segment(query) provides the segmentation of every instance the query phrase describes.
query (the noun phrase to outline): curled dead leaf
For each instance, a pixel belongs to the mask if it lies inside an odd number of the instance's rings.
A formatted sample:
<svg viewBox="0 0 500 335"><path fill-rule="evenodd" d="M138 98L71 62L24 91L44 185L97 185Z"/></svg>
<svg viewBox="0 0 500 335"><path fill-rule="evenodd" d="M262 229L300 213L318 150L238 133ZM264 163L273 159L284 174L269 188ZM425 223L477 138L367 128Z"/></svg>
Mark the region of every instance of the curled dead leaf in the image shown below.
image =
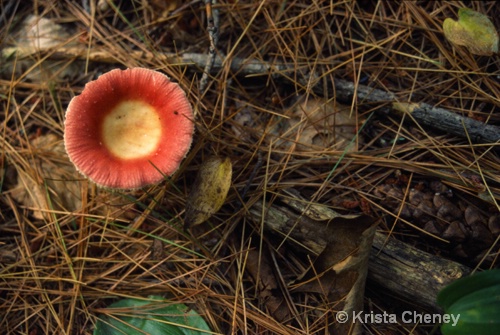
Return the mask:
<svg viewBox="0 0 500 335"><path fill-rule="evenodd" d="M262 210L262 206L258 201L250 210L250 214L258 221L263 220L267 229L286 239L290 246L317 256L308 269L294 282L288 286L290 292L299 293L303 292L322 294L328 303L335 304L336 308L350 315L363 310L363 304L364 290L368 266L368 260L378 220L366 215L342 215L325 206L305 200L298 192L288 189L287 196L280 199L289 207L284 207L277 205L266 207L266 211ZM361 329L358 324L350 330L351 324L334 323L329 328L331 334L361 334ZM321 208L321 215L317 216L315 212L311 215L310 207L315 208ZM323 217L331 218L324 222ZM261 218L264 211L266 216Z"/></svg>
<svg viewBox="0 0 500 335"><path fill-rule="evenodd" d="M211 157L201 165L199 170L192 189L188 197L186 206L185 225L185 229L203 223L221 208L225 200L231 184L232 172L232 164L229 158Z"/></svg>

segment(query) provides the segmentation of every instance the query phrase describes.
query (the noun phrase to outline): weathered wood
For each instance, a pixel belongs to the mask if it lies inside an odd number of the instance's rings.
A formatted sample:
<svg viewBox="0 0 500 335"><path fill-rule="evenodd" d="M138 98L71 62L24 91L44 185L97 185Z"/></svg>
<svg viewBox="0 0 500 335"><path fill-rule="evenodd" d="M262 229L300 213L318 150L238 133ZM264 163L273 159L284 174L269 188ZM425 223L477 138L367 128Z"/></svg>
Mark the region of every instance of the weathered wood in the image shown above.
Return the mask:
<svg viewBox="0 0 500 335"><path fill-rule="evenodd" d="M381 233L376 233L369 262L368 278L392 296L400 297L402 301L408 301L413 306L432 312L441 311L436 302L437 293L445 286L453 281L470 273L471 269L463 265L422 251ZM265 215L264 219L265 229L285 238L289 244L314 256L319 255L325 248L328 240L325 234L327 221L316 221L306 216L299 216L288 206L272 205L264 211ZM249 211L252 218L258 222L262 219L262 205L257 202Z"/></svg>
<svg viewBox="0 0 500 335"><path fill-rule="evenodd" d="M385 234L377 233L374 239L369 265L369 273L368 278L392 294L399 297L403 300L432 312L441 311L436 302L436 298L439 291L449 283L470 273L471 269L461 264L436 256L413 247L394 238L387 238Z"/></svg>
<svg viewBox="0 0 500 335"><path fill-rule="evenodd" d="M395 94L363 85L355 85L354 83L340 79L336 79L334 83L334 92L337 99L342 102L351 103L354 98L361 103L369 103L378 105L380 111L389 112L396 112L402 114L407 113L409 117L421 125L426 127L437 128L450 134L463 138L467 138L476 143L498 144L500 141L500 128L496 126L485 124L481 122L458 114L449 110L437 107L424 103L413 104L412 108L406 109L397 108L399 100ZM321 88L317 87L319 94Z"/></svg>
<svg viewBox="0 0 500 335"><path fill-rule="evenodd" d="M324 89L327 88L328 94L333 95L341 102L351 103L354 98L361 103L369 103L379 106L378 110L386 112L395 111L403 114L404 111L393 108L394 104L406 99L400 99L393 93L363 85L359 85L342 79L335 79L333 83L329 82L325 85L324 78L320 78L317 73L303 72L297 71L295 67L278 62L270 63L255 59L244 59L232 56L227 62L233 72L243 75L270 75L284 79L295 78L304 86L310 86L319 95L325 94ZM480 143L496 144L500 143L500 128L458 114L443 108L439 108L425 103L418 103L409 112L412 119L422 125L439 129L453 135L469 139L473 142ZM20 59L30 58L39 53L50 59L78 59L90 61L115 63L120 61L125 62L106 50L89 50L83 47L64 47L55 49L41 50L31 48L12 47L1 50L0 58L4 61L15 58ZM192 53L179 54L175 53L158 53L138 51L131 51L126 55L131 59L140 59L144 62L159 62L168 64L172 66L189 66L199 70L206 68L207 60L213 56L209 55ZM224 68L226 60L217 55L213 61L209 72L216 73ZM311 77L316 79L310 82Z"/></svg>

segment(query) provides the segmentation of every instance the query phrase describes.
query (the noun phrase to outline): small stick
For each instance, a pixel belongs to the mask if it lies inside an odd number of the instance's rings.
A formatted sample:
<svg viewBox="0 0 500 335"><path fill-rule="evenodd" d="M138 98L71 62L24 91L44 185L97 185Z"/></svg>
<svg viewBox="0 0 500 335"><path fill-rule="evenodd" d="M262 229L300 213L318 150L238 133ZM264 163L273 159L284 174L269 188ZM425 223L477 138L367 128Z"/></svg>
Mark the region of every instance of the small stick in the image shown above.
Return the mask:
<svg viewBox="0 0 500 335"><path fill-rule="evenodd" d="M213 10L212 5L216 3L216 0L205 0L207 19L207 30L209 34L210 45L209 50L209 55L207 59L200 83L200 91L203 95L207 87L208 83L208 76L211 71L215 61L216 51L216 46L218 42L218 26L219 22L218 15L218 10Z"/></svg>

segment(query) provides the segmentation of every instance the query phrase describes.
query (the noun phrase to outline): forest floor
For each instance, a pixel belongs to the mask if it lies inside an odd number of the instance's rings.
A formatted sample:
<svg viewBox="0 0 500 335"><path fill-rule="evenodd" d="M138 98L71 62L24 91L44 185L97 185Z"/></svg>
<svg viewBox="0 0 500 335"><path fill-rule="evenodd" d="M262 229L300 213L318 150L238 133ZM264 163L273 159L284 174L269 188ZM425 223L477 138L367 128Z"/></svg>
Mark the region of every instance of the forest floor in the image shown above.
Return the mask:
<svg viewBox="0 0 500 335"><path fill-rule="evenodd" d="M488 16L500 28L500 8L495 1L468 2L448 1L217 1L210 7L206 1L24 1L0 1L0 328L3 334L92 334L97 319L109 304L121 298L158 295L189 306L204 318L215 334L325 334L335 328L335 317L343 302L318 289L296 289L303 275L315 270L316 254L292 246L291 234L272 231L266 212L274 206L291 206L291 198L345 215L367 216L387 241L398 240L440 259L456 262L473 270L498 267L500 224L500 162L497 139L484 135L500 129L500 69L498 56L475 56L468 48L451 45L443 34L442 23L447 18L457 19L458 8L468 7ZM161 71L184 89L196 115L193 145L178 170L159 184L132 191L114 191L97 187L77 172L69 160L63 142L65 111L71 99L81 93L86 83L111 70L140 67ZM212 155L231 159L232 182L223 206L203 224L183 230L186 205L200 165ZM362 307L367 314L419 309L419 301L396 296L368 276ZM399 319L395 322L366 322L360 326L366 334L429 334L435 324L406 323ZM437 108L450 112L434 122L412 111L424 107L431 112ZM319 231L306 239L314 241L324 238ZM472 134L471 121L479 130Z"/></svg>

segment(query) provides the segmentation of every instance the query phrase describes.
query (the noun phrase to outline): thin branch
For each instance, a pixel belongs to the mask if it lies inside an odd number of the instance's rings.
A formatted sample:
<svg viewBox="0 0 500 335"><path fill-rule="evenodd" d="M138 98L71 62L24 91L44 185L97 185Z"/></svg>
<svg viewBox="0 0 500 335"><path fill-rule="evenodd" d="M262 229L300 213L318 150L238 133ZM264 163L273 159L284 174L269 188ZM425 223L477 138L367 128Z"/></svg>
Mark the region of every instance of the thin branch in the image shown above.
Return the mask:
<svg viewBox="0 0 500 335"><path fill-rule="evenodd" d="M328 92L341 101L350 103L355 96L359 103L369 103L378 105L378 111L387 113L393 111L410 114L411 118L422 125L440 129L450 134L464 138L469 138L473 143L490 144L500 144L500 127L485 124L481 122L458 114L443 108L439 108L425 103L411 104L411 108L401 108L400 100L395 94L363 85L358 85L342 79L335 79ZM132 51L129 56L134 59L140 59L146 62L161 62L177 66L185 66L192 67L199 71L208 71L214 75L222 69L223 61L216 53L209 55L194 53L175 54L171 53L151 53L139 51ZM249 76L271 76L285 80L291 78L290 74L296 74L300 84L307 85L310 77L319 78L315 73L309 74L299 73L291 66L281 63L270 63L254 59L245 59L233 57L230 63L230 70L238 75ZM49 59L78 59L99 62L116 63L116 58L110 53L106 51L92 50L76 47L42 51L31 49L15 48L7 48L2 51L2 61L15 57L19 59L30 58L39 53L46 54ZM324 87L318 79L311 87L313 91L320 95L324 95ZM207 63L212 64L208 69Z"/></svg>
<svg viewBox="0 0 500 335"><path fill-rule="evenodd" d="M210 45L209 50L209 55L207 58L205 67L202 76L200 80L200 91L203 95L208 85L208 77L214 64L216 55L216 46L218 42L218 26L219 28L218 10L213 9L212 5L216 3L216 0L205 0L207 19L207 30L209 34Z"/></svg>

